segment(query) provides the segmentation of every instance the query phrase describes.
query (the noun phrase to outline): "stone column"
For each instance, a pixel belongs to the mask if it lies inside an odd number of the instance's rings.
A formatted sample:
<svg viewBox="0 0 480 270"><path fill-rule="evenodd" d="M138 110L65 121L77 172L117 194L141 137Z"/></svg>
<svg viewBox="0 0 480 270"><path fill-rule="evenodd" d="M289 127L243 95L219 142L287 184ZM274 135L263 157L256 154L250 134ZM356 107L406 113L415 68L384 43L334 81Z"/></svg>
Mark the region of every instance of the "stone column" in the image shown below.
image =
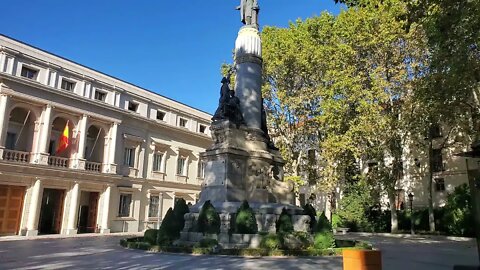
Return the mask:
<svg viewBox="0 0 480 270"><path fill-rule="evenodd" d="M87 128L86 130L88 118L87 115L83 115L81 120L79 123L78 131L77 132L78 146L76 156L76 163L77 169L85 170L85 154L84 152L87 133Z"/></svg>
<svg viewBox="0 0 480 270"><path fill-rule="evenodd" d="M235 62L236 72L235 89L236 95L239 99L242 112L245 122L249 128L261 129L261 110L263 105L262 102L261 90L262 80L262 62L261 41L258 30L252 27L242 27L239 31L235 46Z"/></svg>
<svg viewBox="0 0 480 270"><path fill-rule="evenodd" d="M103 197L103 206L102 219L100 233L105 234L106 234L110 233L109 222L109 218L110 200L111 190L111 186L107 186L104 192Z"/></svg>
<svg viewBox="0 0 480 270"><path fill-rule="evenodd" d="M110 132L110 136L109 155L109 173L114 174L116 173L115 156L116 144L118 128L118 123L113 123Z"/></svg>
<svg viewBox="0 0 480 270"><path fill-rule="evenodd" d="M5 63L6 59L6 54L3 52L1 52L0 55L0 72L4 72Z"/></svg>
<svg viewBox="0 0 480 270"><path fill-rule="evenodd" d="M44 109L43 113L42 114L42 124L40 134L38 141L35 162L36 163L45 165L48 164L48 155L47 150L48 144L48 140L50 136L50 130L51 126L50 123L52 111L52 107L51 105L47 105Z"/></svg>
<svg viewBox="0 0 480 270"><path fill-rule="evenodd" d="M3 150L5 149L5 145L6 135L8 127L9 116L7 116L7 111L9 98L6 94L1 94L0 97L0 115L4 116L0 118L0 159L3 159Z"/></svg>
<svg viewBox="0 0 480 270"><path fill-rule="evenodd" d="M32 187L33 190L32 190L30 202L27 223L27 229L26 236L34 236L38 235L38 220L41 200L41 196L42 184L40 179L37 179Z"/></svg>
<svg viewBox="0 0 480 270"><path fill-rule="evenodd" d="M160 229L160 227L163 215L163 192L159 193L159 202L158 206L157 221L157 229Z"/></svg>
<svg viewBox="0 0 480 270"><path fill-rule="evenodd" d="M71 194L69 212L67 226L66 234L68 235L72 235L77 234L77 222L76 224L77 213L79 201L79 194L80 192L79 183L75 183L71 191Z"/></svg>

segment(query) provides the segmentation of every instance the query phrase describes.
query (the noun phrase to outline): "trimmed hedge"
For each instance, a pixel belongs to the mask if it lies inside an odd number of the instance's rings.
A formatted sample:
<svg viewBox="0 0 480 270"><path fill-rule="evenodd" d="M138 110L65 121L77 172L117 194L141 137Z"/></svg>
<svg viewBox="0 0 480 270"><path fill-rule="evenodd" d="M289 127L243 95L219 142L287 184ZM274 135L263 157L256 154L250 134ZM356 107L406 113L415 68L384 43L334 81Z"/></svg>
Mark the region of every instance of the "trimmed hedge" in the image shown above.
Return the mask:
<svg viewBox="0 0 480 270"><path fill-rule="evenodd" d="M254 211L250 207L247 201L243 201L243 202L239 208L235 216L235 224L234 222L235 230L234 228L235 233L242 234L254 234L258 232L258 228L256 219Z"/></svg>
<svg viewBox="0 0 480 270"><path fill-rule="evenodd" d="M190 211L186 202L183 198L180 198L180 199L176 201L173 211L175 216L178 232L178 237L180 233L183 230L185 222L184 215L190 212Z"/></svg>
<svg viewBox="0 0 480 270"><path fill-rule="evenodd" d="M294 231L293 222L292 224L292 219L291 215L287 212L286 208L283 208L278 220L277 219L276 226L276 230L277 234L280 233L289 233Z"/></svg>
<svg viewBox="0 0 480 270"><path fill-rule="evenodd" d="M155 245L157 242L157 234L159 230L155 229L149 229L145 231L144 236L144 241L152 245Z"/></svg>
<svg viewBox="0 0 480 270"><path fill-rule="evenodd" d="M320 233L333 232L331 223L330 222L327 218L325 214L325 212L322 212L315 227L314 228L313 232L316 233Z"/></svg>
<svg viewBox="0 0 480 270"><path fill-rule="evenodd" d="M197 223L198 231L199 232L206 234L216 234L220 233L220 217L213 205L211 204L210 200L207 200L204 204L199 214L199 215Z"/></svg>

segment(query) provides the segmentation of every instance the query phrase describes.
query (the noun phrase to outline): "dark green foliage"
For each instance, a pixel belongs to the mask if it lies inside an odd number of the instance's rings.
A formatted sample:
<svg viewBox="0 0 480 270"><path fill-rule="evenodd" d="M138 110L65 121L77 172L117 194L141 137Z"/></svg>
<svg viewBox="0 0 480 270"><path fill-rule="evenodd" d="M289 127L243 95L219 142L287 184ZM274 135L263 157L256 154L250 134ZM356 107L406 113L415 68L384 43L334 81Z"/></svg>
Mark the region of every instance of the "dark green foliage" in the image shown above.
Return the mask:
<svg viewBox="0 0 480 270"><path fill-rule="evenodd" d="M209 200L204 203L204 204L200 212L199 217L197 223L199 233L200 232L206 234L216 234L220 233L220 217L219 215L216 211L214 207Z"/></svg>
<svg viewBox="0 0 480 270"><path fill-rule="evenodd" d="M162 245L168 245L180 236L178 226L176 222L176 219L173 211L172 208L169 208L161 224L160 229L157 235L157 244Z"/></svg>
<svg viewBox="0 0 480 270"><path fill-rule="evenodd" d="M144 236L144 241L152 245L155 245L157 241L157 236L158 230L156 229L149 229L145 231Z"/></svg>
<svg viewBox="0 0 480 270"><path fill-rule="evenodd" d="M218 241L216 239L212 239L207 238L200 240L200 242L198 243L198 247L203 248L210 248L214 247L218 245Z"/></svg>
<svg viewBox="0 0 480 270"><path fill-rule="evenodd" d="M260 248L264 249L273 250L280 249L282 246L282 242L279 234L269 234L264 236L263 236L261 241L260 244Z"/></svg>
<svg viewBox="0 0 480 270"><path fill-rule="evenodd" d="M444 209L445 213L443 223L446 224L446 229L448 234L462 236L474 236L474 220L471 199L469 186L467 184L463 184L463 185L456 187L453 193L448 195L447 202Z"/></svg>
<svg viewBox="0 0 480 270"><path fill-rule="evenodd" d="M276 232L279 233L289 233L294 231L291 214L289 214L285 208L284 208L281 213L276 223Z"/></svg>
<svg viewBox="0 0 480 270"><path fill-rule="evenodd" d="M314 248L317 249L321 249L334 248L335 246L335 239L333 234L334 233L325 231L325 232L316 233L314 237Z"/></svg>
<svg viewBox="0 0 480 270"><path fill-rule="evenodd" d="M184 215L190 212L186 202L183 198L179 198L181 199L177 200L174 206L174 213L179 232L183 230L185 222Z"/></svg>
<svg viewBox="0 0 480 270"><path fill-rule="evenodd" d="M325 212L322 212L315 227L314 228L314 232L317 233L323 233L332 232L332 226L325 214Z"/></svg>
<svg viewBox="0 0 480 270"><path fill-rule="evenodd" d="M304 212L304 214L310 216L311 220L310 221L310 230L312 230L315 228L316 222L316 211L314 207L309 203L308 203L303 206Z"/></svg>
<svg viewBox="0 0 480 270"><path fill-rule="evenodd" d="M258 232L258 229L254 211L250 207L247 201L244 201L239 208L236 214L235 219L235 233L244 234L254 234Z"/></svg>

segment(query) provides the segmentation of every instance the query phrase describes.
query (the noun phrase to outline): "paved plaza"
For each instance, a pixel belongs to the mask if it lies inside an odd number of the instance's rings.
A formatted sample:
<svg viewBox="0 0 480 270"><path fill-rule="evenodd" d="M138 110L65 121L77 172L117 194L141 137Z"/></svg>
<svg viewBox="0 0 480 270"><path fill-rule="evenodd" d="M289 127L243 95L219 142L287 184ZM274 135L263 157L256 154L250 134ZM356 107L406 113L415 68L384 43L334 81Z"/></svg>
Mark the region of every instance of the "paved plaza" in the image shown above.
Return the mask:
<svg viewBox="0 0 480 270"><path fill-rule="evenodd" d="M135 250L128 250L120 247L118 243L122 236L106 236L102 237L86 237L61 239L43 238L35 240L15 241L5 241L0 237L0 269L173 269L177 270L186 269L313 269L338 270L342 269L342 261L341 257L307 258L247 258L224 256L201 256L166 254L156 254ZM383 250L384 270L416 269L429 270L443 270L452 269L454 264L474 264L478 262L475 251L475 242L471 240L454 240L417 238L413 239L381 236L367 236L349 235L345 237L370 240Z"/></svg>

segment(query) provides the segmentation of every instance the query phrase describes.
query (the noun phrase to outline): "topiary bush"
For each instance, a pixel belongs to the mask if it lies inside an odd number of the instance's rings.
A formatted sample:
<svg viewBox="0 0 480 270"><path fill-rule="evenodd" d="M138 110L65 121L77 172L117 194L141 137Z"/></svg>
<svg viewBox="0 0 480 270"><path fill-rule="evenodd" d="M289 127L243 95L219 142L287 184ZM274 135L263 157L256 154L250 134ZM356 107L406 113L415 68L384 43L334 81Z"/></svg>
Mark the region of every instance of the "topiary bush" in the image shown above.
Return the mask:
<svg viewBox="0 0 480 270"><path fill-rule="evenodd" d="M310 216L311 220L310 221L310 230L313 230L316 224L316 211L314 207L309 203L308 203L304 205L303 209L303 213L306 215Z"/></svg>
<svg viewBox="0 0 480 270"><path fill-rule="evenodd" d="M144 241L152 245L155 245L157 241L157 236L158 230L156 229L149 229L145 231L144 236Z"/></svg>
<svg viewBox="0 0 480 270"><path fill-rule="evenodd" d="M282 246L282 242L280 236L277 234L268 234L264 236L263 236L260 243L260 248L264 249L275 250L280 249Z"/></svg>
<svg viewBox="0 0 480 270"><path fill-rule="evenodd" d="M333 234L334 233L325 231L326 232L317 233L315 234L314 239L314 248L317 249L321 249L334 248L335 246L335 239Z"/></svg>
<svg viewBox="0 0 480 270"><path fill-rule="evenodd" d="M276 232L279 233L289 233L294 231L293 223L292 222L292 218L291 216L287 211L284 207L276 223Z"/></svg>
<svg viewBox="0 0 480 270"><path fill-rule="evenodd" d="M319 233L332 232L332 226L325 214L325 212L322 212L315 227L314 228L314 233Z"/></svg>
<svg viewBox="0 0 480 270"><path fill-rule="evenodd" d="M176 219L173 211L172 208L169 208L161 224L159 231L157 235L157 241L156 241L158 245L170 245L173 241L179 237L179 233L178 226L176 222Z"/></svg>
<svg viewBox="0 0 480 270"><path fill-rule="evenodd" d="M255 216L253 209L251 209L247 201L244 201L239 208L236 214L235 219L235 233L244 234L254 234L258 232L258 228Z"/></svg>
<svg viewBox="0 0 480 270"><path fill-rule="evenodd" d="M177 200L174 206L174 213L176 221L178 227L177 228L179 232L178 233L178 234L183 230L185 222L184 215L190 212L190 211L185 200L183 198L179 198L181 199Z"/></svg>
<svg viewBox="0 0 480 270"><path fill-rule="evenodd" d="M204 234L216 234L220 233L220 217L211 203L208 199L204 204L199 214L198 220L197 223L198 231Z"/></svg>

